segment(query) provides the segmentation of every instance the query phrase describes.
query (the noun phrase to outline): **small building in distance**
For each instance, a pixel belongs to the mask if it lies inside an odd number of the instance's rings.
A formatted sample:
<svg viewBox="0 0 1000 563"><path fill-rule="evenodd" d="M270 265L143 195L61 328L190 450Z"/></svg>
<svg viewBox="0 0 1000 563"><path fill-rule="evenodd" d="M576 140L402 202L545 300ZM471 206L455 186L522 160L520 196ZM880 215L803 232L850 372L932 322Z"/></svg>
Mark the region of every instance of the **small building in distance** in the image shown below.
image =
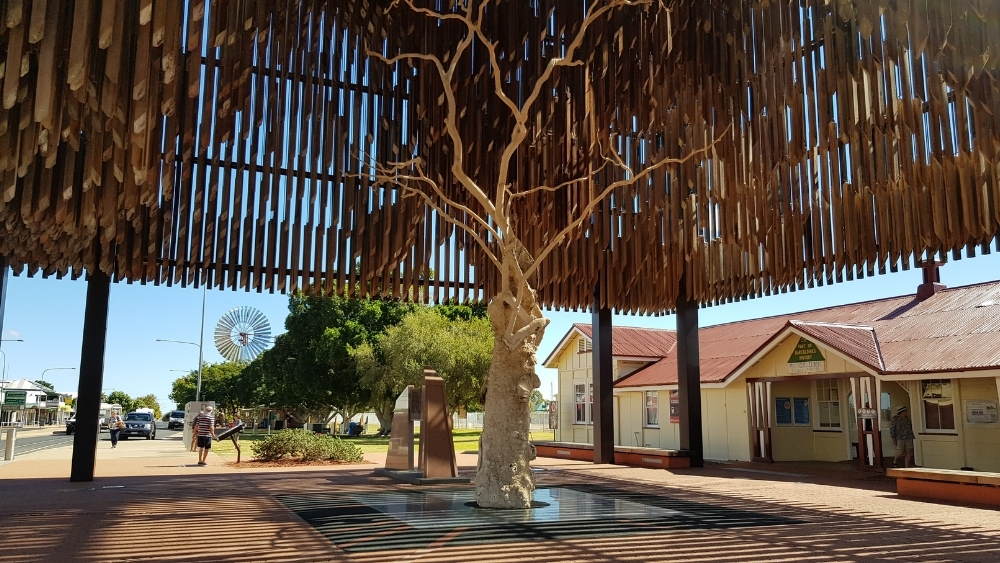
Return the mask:
<svg viewBox="0 0 1000 563"><path fill-rule="evenodd" d="M9 381L0 381L0 426L48 425L63 424L71 409L65 402L70 396L43 387L32 381L24 379Z"/></svg>
<svg viewBox="0 0 1000 563"><path fill-rule="evenodd" d="M1000 281L950 288L932 281L923 283L915 294L704 327L699 333L705 459L723 461L846 461L859 458L862 463L878 466L896 453L890 431L893 417L906 406L913 430L916 464L927 467L1000 472ZM615 445L622 446L678 449L676 343L673 331L616 326L613 331ZM592 443L591 408L591 325L574 324L543 364L559 371L559 420L557 442Z"/></svg>

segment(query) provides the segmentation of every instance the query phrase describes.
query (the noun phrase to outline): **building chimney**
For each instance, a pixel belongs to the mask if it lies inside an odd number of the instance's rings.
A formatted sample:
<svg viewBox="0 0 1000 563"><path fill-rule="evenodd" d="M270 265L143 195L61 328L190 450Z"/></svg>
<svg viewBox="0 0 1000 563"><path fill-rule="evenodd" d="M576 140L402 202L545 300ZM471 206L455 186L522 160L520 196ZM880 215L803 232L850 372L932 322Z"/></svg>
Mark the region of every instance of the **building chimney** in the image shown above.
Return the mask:
<svg viewBox="0 0 1000 563"><path fill-rule="evenodd" d="M933 295L939 291L947 287L940 283L940 273L939 268L946 263L932 258L925 260L917 260L916 265L922 269L923 278L922 283L918 286L916 296L916 301L921 301Z"/></svg>

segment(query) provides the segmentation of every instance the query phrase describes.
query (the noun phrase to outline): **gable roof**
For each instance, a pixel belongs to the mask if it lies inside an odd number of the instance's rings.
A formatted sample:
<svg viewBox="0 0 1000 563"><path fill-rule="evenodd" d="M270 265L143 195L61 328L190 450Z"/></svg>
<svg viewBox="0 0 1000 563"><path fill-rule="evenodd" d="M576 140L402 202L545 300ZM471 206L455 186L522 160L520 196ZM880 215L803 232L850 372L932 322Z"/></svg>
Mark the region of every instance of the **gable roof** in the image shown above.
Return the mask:
<svg viewBox="0 0 1000 563"><path fill-rule="evenodd" d="M654 361L669 354L676 344L676 337L675 332L667 329L659 329L623 326L614 326L612 332L612 355L618 357L644 358ZM592 325L583 323L574 323L543 363L547 367L555 367L550 363L555 360L569 342L572 335L577 334L589 340L593 338Z"/></svg>
<svg viewBox="0 0 1000 563"><path fill-rule="evenodd" d="M984 283L941 290L924 300L908 295L704 327L699 332L701 379L703 383L722 383L771 341L792 330L819 341L878 373L927 373L1000 368L1000 280ZM672 351L652 364L616 381L615 388L670 385L677 384L675 355Z"/></svg>
<svg viewBox="0 0 1000 563"><path fill-rule="evenodd" d="M34 391L52 392L48 389L46 389L31 381L21 378L23 379L14 380L9 382L5 382L3 386L3 390Z"/></svg>
<svg viewBox="0 0 1000 563"><path fill-rule="evenodd" d="M788 326L793 327L811 339L818 341L830 347L876 371L883 371L885 367L874 328L870 326L790 320Z"/></svg>

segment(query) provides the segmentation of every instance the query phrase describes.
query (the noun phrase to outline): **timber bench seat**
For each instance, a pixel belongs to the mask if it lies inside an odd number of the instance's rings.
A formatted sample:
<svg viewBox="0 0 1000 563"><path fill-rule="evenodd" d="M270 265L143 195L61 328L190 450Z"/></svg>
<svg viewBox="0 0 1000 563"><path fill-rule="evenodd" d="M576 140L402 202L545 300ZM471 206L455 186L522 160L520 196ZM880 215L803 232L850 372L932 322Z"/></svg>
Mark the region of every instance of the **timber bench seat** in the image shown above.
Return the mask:
<svg viewBox="0 0 1000 563"><path fill-rule="evenodd" d="M924 468L894 468L887 470L887 475L896 479L898 495L934 499L961 503L982 504L1000 506L1000 473Z"/></svg>
<svg viewBox="0 0 1000 563"><path fill-rule="evenodd" d="M614 463L620 465L651 468L687 468L691 466L687 451L640 447L614 446ZM534 442L537 456L542 457L570 459L582 461L593 461L594 457L592 444L583 443L563 442Z"/></svg>

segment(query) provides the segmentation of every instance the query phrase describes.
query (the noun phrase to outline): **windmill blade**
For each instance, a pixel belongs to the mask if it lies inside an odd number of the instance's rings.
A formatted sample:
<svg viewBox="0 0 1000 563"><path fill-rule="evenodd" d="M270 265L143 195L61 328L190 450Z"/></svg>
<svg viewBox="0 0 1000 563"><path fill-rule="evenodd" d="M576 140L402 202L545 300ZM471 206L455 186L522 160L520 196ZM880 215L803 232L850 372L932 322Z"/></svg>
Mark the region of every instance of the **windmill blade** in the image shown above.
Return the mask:
<svg viewBox="0 0 1000 563"><path fill-rule="evenodd" d="M215 339L216 347L220 354L229 361L243 363L251 361L267 348L270 338L270 324L266 316L257 309L247 306L241 306L230 310L219 319L215 331Z"/></svg>

